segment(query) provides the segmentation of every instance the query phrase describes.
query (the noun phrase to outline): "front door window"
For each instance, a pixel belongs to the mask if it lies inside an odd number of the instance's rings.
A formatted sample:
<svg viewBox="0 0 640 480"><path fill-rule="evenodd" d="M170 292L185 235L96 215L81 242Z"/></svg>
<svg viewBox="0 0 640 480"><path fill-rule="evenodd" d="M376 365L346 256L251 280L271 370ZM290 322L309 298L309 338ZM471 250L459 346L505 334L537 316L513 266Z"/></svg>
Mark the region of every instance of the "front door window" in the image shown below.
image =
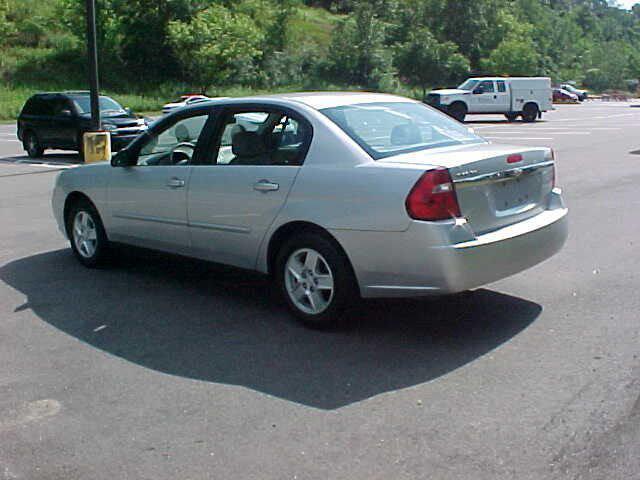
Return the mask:
<svg viewBox="0 0 640 480"><path fill-rule="evenodd" d="M138 166L172 165L181 166L187 165L191 162L199 137L208 118L208 114L199 115L180 120L163 131L155 135L141 148L137 161Z"/></svg>

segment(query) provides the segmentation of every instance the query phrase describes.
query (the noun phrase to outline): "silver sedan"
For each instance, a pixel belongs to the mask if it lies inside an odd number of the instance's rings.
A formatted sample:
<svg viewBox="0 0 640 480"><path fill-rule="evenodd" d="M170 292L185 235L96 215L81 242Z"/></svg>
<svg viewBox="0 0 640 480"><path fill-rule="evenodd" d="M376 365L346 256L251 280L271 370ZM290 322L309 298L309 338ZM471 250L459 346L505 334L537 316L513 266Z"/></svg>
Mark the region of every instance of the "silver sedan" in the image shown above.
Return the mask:
<svg viewBox="0 0 640 480"><path fill-rule="evenodd" d="M57 179L52 199L54 214L78 261L91 268L107 261L112 243L130 244L190 256L271 274L292 312L308 325L322 327L339 321L343 309L359 297L398 297L445 294L463 291L509 276L539 263L558 252L567 238L567 212L555 180L554 152L547 148L493 145L459 123L425 105L403 97L363 93L299 93L274 96L216 100L180 110L161 119L108 163L92 164L62 172Z"/></svg>

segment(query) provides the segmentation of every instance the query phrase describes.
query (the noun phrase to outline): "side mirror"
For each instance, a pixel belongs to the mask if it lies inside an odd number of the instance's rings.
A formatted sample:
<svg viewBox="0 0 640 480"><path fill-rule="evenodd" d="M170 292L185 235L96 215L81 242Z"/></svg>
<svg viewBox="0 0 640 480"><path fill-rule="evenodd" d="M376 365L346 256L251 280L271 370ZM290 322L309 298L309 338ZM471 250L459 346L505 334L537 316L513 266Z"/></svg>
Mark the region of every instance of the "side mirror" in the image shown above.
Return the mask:
<svg viewBox="0 0 640 480"><path fill-rule="evenodd" d="M64 109L60 111L61 116L68 117L72 116L72 113L70 109Z"/></svg>
<svg viewBox="0 0 640 480"><path fill-rule="evenodd" d="M484 92L484 87L480 86L478 86L473 90L473 94L483 94Z"/></svg>
<svg viewBox="0 0 640 480"><path fill-rule="evenodd" d="M112 156L111 163L112 167L125 167L133 165L133 160L129 150L128 149L124 149L119 151L114 155Z"/></svg>
<svg viewBox="0 0 640 480"><path fill-rule="evenodd" d="M125 107L124 111L125 109L125 111L128 115L132 115L132 111L131 108L127 107Z"/></svg>

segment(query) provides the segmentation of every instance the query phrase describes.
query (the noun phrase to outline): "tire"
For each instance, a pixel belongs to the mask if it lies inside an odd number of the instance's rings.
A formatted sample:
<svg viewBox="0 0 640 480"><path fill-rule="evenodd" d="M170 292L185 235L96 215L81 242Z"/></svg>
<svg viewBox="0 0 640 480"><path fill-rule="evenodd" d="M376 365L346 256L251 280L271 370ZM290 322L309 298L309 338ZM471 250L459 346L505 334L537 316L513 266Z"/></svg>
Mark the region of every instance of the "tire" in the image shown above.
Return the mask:
<svg viewBox="0 0 640 480"><path fill-rule="evenodd" d="M513 113L509 113L505 114L505 116L508 121L509 122L513 122L517 119L518 115L519 114Z"/></svg>
<svg viewBox="0 0 640 480"><path fill-rule="evenodd" d="M44 149L41 145L36 134L32 131L28 131L24 133L23 142L23 147L26 152L30 158L38 158L42 157L44 153Z"/></svg>
<svg viewBox="0 0 640 480"><path fill-rule="evenodd" d="M302 323L311 328L324 329L337 326L341 322L343 310L358 297L356 281L347 258L333 242L321 234L313 233L303 233L294 236L284 243L276 256L275 267L275 276L278 288L289 309Z"/></svg>
<svg viewBox="0 0 640 480"><path fill-rule="evenodd" d="M538 116L539 112L537 105L533 103L529 103L524 106L522 114L523 121L529 123L534 122Z"/></svg>
<svg viewBox="0 0 640 480"><path fill-rule="evenodd" d="M449 106L448 111L449 115L455 119L460 122L464 122L468 110L466 105L460 102L455 102Z"/></svg>
<svg viewBox="0 0 640 480"><path fill-rule="evenodd" d="M77 146L78 158L80 162L84 162L84 152L83 137L83 133L79 133L77 139Z"/></svg>
<svg viewBox="0 0 640 480"><path fill-rule="evenodd" d="M109 250L109 242L107 237L100 217L94 206L87 199L82 199L75 202L68 211L66 221L66 227L73 253L80 263L89 268L94 268L102 266L107 262Z"/></svg>

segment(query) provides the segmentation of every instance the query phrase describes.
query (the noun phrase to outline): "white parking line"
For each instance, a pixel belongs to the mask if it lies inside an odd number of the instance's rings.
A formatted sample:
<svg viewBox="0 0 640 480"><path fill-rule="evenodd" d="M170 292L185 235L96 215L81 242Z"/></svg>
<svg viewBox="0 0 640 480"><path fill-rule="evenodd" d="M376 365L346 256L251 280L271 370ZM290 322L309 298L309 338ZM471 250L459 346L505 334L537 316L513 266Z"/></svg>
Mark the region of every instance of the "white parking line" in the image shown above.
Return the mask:
<svg viewBox="0 0 640 480"><path fill-rule="evenodd" d="M494 136L484 136L484 138L491 139L498 139L519 140L551 140L554 138L550 137L516 137Z"/></svg>
<svg viewBox="0 0 640 480"><path fill-rule="evenodd" d="M490 134L512 134L516 135L524 133L529 134L534 132L523 130L508 130L506 131L491 131ZM567 131L569 132L561 131L553 131L554 135L590 135L592 132L578 131ZM548 134L552 132L550 132L542 132Z"/></svg>

